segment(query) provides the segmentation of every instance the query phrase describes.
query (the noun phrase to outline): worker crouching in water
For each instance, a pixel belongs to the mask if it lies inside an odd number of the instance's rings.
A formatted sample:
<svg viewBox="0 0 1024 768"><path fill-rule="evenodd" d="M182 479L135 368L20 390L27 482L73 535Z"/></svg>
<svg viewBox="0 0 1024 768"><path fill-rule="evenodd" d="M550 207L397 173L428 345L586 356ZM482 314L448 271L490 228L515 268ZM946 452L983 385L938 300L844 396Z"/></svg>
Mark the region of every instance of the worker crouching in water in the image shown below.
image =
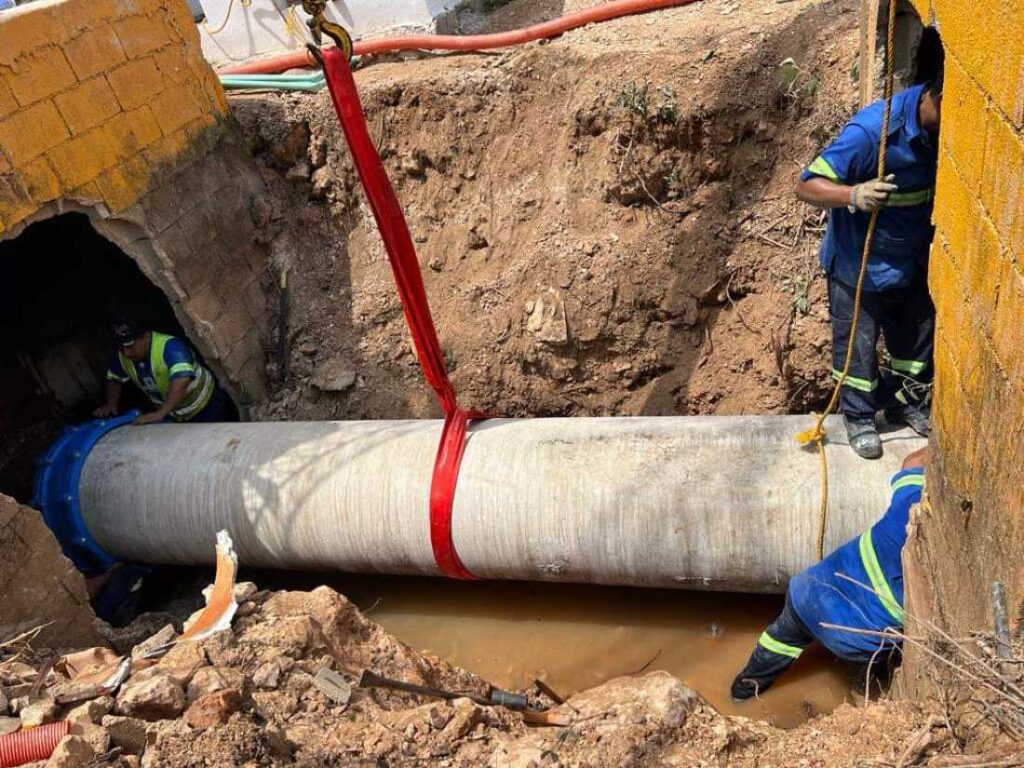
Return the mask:
<svg viewBox="0 0 1024 768"><path fill-rule="evenodd" d="M840 658L856 663L868 663L881 652L896 650L896 640L881 634L887 629L902 630L904 623L904 597L901 555L905 541L910 508L921 500L928 454L926 448L909 455L891 482L892 494L890 505L881 520L866 532L842 546L816 565L796 575L789 584L782 613L762 634L746 666L733 681L730 695L737 700L746 700L768 689L799 657L804 649L816 641Z"/></svg>
<svg viewBox="0 0 1024 768"><path fill-rule="evenodd" d="M886 178L876 179L884 102L874 103L857 114L802 174L796 193L800 200L831 211L819 261L827 276L832 334L832 376L838 380L844 368L854 313L856 287L872 211L879 211L863 286L859 322L840 402L852 448L861 458L879 458L884 450L875 423L876 412L883 410L890 423L905 423L925 437L930 430L929 405L933 366L934 308L927 290L928 254L933 234L931 219L936 169L942 86L940 81L912 87L893 97L886 158ZM890 363L880 378L876 348L880 334L884 335Z"/></svg>
<svg viewBox="0 0 1024 768"><path fill-rule="evenodd" d="M105 404L93 412L96 417L114 416L118 413L124 386L130 382L152 402L156 409L138 417L134 423L140 425L156 423L168 420L196 423L206 422L237 421L237 413L229 397L218 385L212 373L200 363L187 343L182 339L153 331L142 331L132 320L120 319L114 322L112 330L119 347L113 355L106 375L107 383Z"/></svg>

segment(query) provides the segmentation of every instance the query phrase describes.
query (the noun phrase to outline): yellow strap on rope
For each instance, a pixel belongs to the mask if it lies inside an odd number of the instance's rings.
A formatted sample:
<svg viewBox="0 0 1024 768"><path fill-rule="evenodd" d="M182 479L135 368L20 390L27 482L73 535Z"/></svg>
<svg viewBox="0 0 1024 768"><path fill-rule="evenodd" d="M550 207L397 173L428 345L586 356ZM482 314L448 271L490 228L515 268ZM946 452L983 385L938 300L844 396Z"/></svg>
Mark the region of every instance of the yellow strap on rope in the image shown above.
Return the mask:
<svg viewBox="0 0 1024 768"><path fill-rule="evenodd" d="M796 439L802 445L816 443L820 462L822 491L817 542L817 555L819 560L824 558L824 547L828 510L828 470L825 446L826 433L824 422L833 411L838 403L842 387L848 377L858 328L864 280L879 213L877 209L871 215L864 245L855 293L853 316L843 369L837 380L826 409L820 414L810 414L816 418L814 427L797 434ZM894 40L897 2L890 0L888 11L885 89L885 106L880 141L877 171L879 180L885 177L885 164L894 86Z"/></svg>

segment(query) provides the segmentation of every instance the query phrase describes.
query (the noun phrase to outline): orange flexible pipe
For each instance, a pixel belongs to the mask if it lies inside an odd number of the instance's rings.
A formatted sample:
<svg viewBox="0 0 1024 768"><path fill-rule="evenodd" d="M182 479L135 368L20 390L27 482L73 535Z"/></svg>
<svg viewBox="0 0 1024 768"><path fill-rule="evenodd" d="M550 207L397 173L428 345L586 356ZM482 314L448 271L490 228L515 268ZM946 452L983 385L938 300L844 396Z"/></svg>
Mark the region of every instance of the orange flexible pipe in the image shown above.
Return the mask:
<svg viewBox="0 0 1024 768"><path fill-rule="evenodd" d="M520 29L501 33L468 36L414 35L355 42L353 54L363 56L402 51L417 50L477 51L517 45L558 36L567 31L593 23L599 23L626 16L673 7L688 5L697 0L615 0L606 4L565 15L556 19ZM301 50L251 63L219 69L218 74L264 74L277 73L294 68L316 66L307 50Z"/></svg>

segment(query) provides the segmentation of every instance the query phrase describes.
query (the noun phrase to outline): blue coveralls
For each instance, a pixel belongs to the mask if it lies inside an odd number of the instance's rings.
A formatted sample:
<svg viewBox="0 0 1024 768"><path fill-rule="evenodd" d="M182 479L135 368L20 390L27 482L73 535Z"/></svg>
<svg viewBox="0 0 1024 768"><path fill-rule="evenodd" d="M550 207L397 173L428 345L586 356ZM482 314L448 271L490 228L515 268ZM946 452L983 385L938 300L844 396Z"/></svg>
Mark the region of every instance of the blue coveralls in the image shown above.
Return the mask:
<svg viewBox="0 0 1024 768"><path fill-rule="evenodd" d="M861 313L851 364L840 401L842 412L855 423L872 421L877 410L901 404L917 404L925 400L933 374L934 309L927 290L927 261L933 230L931 222L937 159L935 141L918 123L918 108L925 86L914 86L894 96L886 157L886 172L894 174L898 190L879 213L864 284ZM844 365L853 316L854 296L870 215L841 208L832 209L820 253L820 263L827 276L833 340L832 374L837 380ZM801 175L802 180L821 177L850 186L876 178L884 102L876 102L858 113ZM890 359L884 374L880 377L876 351L879 335L883 333Z"/></svg>
<svg viewBox="0 0 1024 768"><path fill-rule="evenodd" d="M766 689L800 657L802 650L817 640L838 657L856 663L866 662L882 648L896 648L893 639L823 627L822 623L876 632L890 628L900 630L904 624L904 596L901 554L905 541L910 508L920 501L924 482L924 469L916 468L901 471L892 478L892 497L887 512L871 529L837 549L822 561L796 575L790 582L783 612L762 634L747 665L733 684L733 695L742 699L747 694Z"/></svg>

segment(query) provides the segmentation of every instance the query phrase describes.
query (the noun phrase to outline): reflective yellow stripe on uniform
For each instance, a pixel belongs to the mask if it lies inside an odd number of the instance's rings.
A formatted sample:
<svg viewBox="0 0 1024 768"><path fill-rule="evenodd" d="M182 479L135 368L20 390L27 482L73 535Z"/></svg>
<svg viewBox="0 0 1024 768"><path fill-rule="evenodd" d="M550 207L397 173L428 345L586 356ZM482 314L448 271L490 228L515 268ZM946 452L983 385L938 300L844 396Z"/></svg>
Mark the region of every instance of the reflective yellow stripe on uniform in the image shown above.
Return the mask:
<svg viewBox="0 0 1024 768"><path fill-rule="evenodd" d="M178 363L168 368L168 376L172 377L179 373L186 373L195 374L195 366L189 363Z"/></svg>
<svg viewBox="0 0 1024 768"><path fill-rule="evenodd" d="M901 628L904 623L904 611L895 598L880 566L871 537L871 531L869 530L861 535L859 542L860 556L870 581L873 590L885 609Z"/></svg>
<svg viewBox="0 0 1024 768"><path fill-rule="evenodd" d="M212 376L206 368L200 365L195 371L196 377L191 380L185 399L185 403L172 412L172 417L178 421L187 421L199 413L209 402L215 392L215 384Z"/></svg>
<svg viewBox="0 0 1024 768"><path fill-rule="evenodd" d="M905 475L896 480L892 484L892 490L894 492L906 487L924 487L924 474L916 474Z"/></svg>
<svg viewBox="0 0 1024 768"><path fill-rule="evenodd" d="M770 636L766 630L759 638L758 643L760 646L773 653L790 657L796 659L802 654L803 649L783 643Z"/></svg>
<svg viewBox="0 0 1024 768"><path fill-rule="evenodd" d="M844 381L844 385L864 392L872 392L877 388L878 384L877 380L873 381L848 375ZM833 379L839 381L842 376L842 372L833 368L831 374Z"/></svg>
<svg viewBox="0 0 1024 768"><path fill-rule="evenodd" d="M893 369L899 372L913 376L922 373L928 366L928 361L909 360L899 359L894 357L890 357L890 362Z"/></svg>
<svg viewBox="0 0 1024 768"><path fill-rule="evenodd" d="M813 174L824 177L838 183L841 182L841 178L827 161L823 157L819 156L809 165L807 170Z"/></svg>
<svg viewBox="0 0 1024 768"><path fill-rule="evenodd" d="M888 207L907 207L924 204L930 202L934 196L934 190L931 188L910 192L903 193L897 192L890 194L887 204Z"/></svg>

